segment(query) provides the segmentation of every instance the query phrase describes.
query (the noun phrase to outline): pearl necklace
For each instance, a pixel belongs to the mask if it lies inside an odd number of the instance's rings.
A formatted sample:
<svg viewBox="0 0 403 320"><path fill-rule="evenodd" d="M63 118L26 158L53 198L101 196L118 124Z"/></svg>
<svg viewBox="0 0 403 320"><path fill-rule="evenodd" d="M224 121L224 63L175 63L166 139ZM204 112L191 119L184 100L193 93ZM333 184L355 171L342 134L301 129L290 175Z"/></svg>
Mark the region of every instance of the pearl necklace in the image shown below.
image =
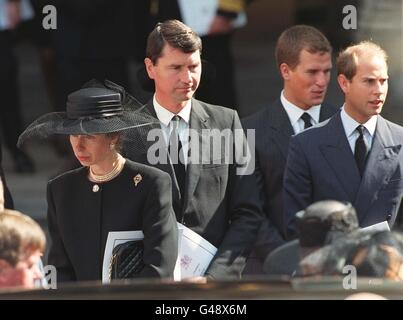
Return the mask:
<svg viewBox="0 0 403 320"><path fill-rule="evenodd" d="M109 181L116 177L122 170L125 163L125 160L119 153L116 162L116 164L110 172L104 175L99 175L95 174L92 170L90 166L89 168L89 179L93 182L95 182L100 183Z"/></svg>

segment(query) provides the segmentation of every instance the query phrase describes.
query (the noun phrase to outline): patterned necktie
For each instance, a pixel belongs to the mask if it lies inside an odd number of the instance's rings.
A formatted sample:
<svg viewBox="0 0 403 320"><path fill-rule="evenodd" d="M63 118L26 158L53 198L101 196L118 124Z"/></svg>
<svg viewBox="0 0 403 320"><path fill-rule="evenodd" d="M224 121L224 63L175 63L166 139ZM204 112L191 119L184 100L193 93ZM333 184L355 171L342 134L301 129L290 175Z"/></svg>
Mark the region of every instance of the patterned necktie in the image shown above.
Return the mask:
<svg viewBox="0 0 403 320"><path fill-rule="evenodd" d="M306 129L312 126L311 120L311 116L306 112L304 112L301 117L301 118L304 122L304 129Z"/></svg>
<svg viewBox="0 0 403 320"><path fill-rule="evenodd" d="M359 132L359 135L356 141L355 145L355 149L354 156L361 176L362 178L365 169L366 159L368 151L368 148L364 138L364 126L360 125L355 129Z"/></svg>
<svg viewBox="0 0 403 320"><path fill-rule="evenodd" d="M185 187L185 181L186 173L185 166L182 162L184 158L179 155L183 154L182 145L179 136L179 125L181 118L175 114L171 121L172 126L172 130L169 141L169 153L171 162L174 168L175 174L183 200L184 191Z"/></svg>

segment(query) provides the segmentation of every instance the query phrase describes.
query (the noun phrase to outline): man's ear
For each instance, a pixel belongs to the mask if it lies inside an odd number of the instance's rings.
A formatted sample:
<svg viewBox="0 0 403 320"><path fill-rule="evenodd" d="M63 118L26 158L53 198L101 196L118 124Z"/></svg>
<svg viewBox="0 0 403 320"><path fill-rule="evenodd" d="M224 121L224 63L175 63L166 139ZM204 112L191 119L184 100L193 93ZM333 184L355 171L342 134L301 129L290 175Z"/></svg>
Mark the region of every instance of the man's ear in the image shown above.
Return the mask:
<svg viewBox="0 0 403 320"><path fill-rule="evenodd" d="M150 58L145 58L144 61L147 73L150 79L154 79L154 65Z"/></svg>
<svg viewBox="0 0 403 320"><path fill-rule="evenodd" d="M345 95L349 90L350 80L348 80L344 74L340 74L337 76L337 80L341 89Z"/></svg>
<svg viewBox="0 0 403 320"><path fill-rule="evenodd" d="M280 63L279 69L282 76L284 80L289 80L291 75L290 74L292 70L291 69L288 65L289 64L283 63L281 65Z"/></svg>

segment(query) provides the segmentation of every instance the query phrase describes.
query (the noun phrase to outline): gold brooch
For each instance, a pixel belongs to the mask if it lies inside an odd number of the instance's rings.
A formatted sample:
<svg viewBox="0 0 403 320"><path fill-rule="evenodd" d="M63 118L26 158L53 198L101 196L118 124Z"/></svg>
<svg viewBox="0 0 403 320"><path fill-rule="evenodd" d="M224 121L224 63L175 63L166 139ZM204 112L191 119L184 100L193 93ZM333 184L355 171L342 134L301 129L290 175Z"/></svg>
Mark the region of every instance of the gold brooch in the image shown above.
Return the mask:
<svg viewBox="0 0 403 320"><path fill-rule="evenodd" d="M137 188L138 182L139 184L142 180L142 176L139 174L137 174L133 179L135 185Z"/></svg>

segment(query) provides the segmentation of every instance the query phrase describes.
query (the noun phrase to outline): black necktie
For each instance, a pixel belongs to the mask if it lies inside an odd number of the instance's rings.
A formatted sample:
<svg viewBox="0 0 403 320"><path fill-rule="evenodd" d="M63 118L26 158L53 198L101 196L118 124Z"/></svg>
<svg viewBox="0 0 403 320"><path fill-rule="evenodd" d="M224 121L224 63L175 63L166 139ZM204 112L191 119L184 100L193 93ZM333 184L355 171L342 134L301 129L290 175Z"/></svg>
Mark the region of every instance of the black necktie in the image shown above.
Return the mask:
<svg viewBox="0 0 403 320"><path fill-rule="evenodd" d="M179 123L181 119L180 117L176 115L171 119L172 126L172 130L169 141L169 152L170 158L174 168L175 174L183 200L185 184L185 177L186 175L185 166L180 159L184 159L180 155L183 151L181 142L179 138Z"/></svg>
<svg viewBox="0 0 403 320"><path fill-rule="evenodd" d="M311 116L306 112L304 112L301 117L301 118L304 122L304 129L306 129L312 126L311 120Z"/></svg>
<svg viewBox="0 0 403 320"><path fill-rule="evenodd" d="M359 136L356 141L354 154L358 169L362 177L365 169L366 158L368 150L368 148L364 139L364 126L360 125L355 129L359 132Z"/></svg>

